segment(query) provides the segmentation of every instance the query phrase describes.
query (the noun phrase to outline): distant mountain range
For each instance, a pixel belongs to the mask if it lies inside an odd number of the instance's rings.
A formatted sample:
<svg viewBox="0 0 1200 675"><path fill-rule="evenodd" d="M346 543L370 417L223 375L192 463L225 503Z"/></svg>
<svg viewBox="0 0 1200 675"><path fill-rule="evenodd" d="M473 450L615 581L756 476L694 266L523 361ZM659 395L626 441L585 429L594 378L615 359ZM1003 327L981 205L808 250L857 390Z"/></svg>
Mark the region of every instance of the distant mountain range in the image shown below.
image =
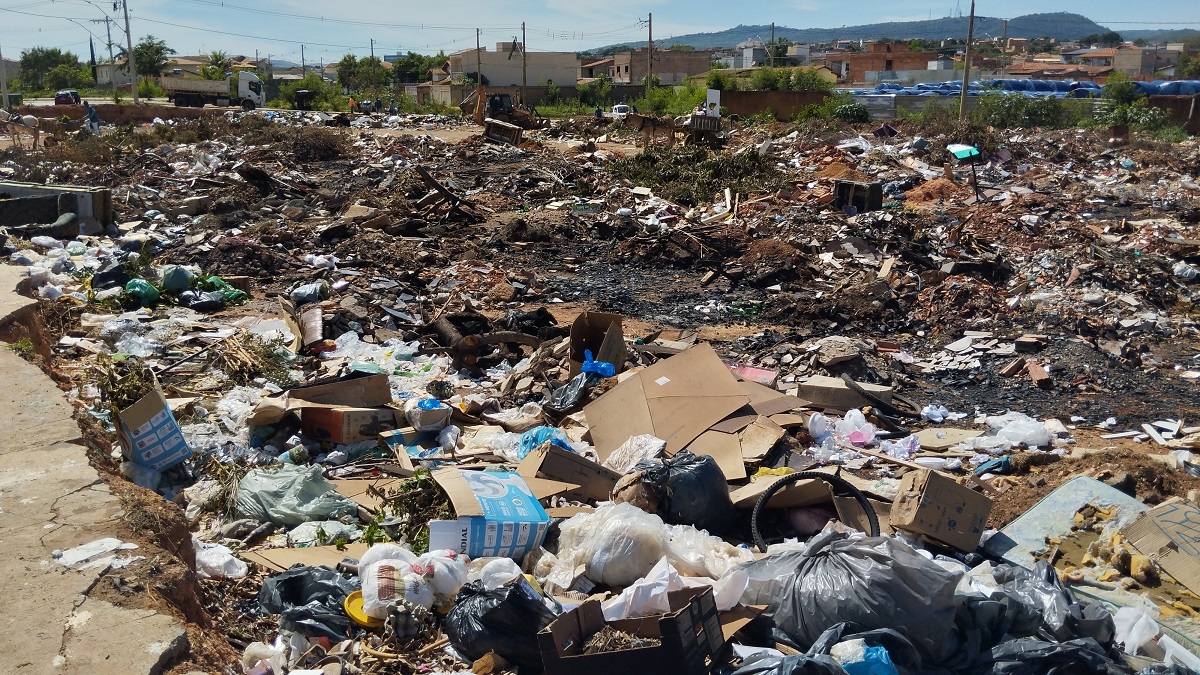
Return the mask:
<svg viewBox="0 0 1200 675"><path fill-rule="evenodd" d="M829 28L794 28L776 25L775 36L797 43L827 42L839 39L863 40L884 38L903 39L921 38L937 40L954 37L965 37L968 29L968 16L904 22L891 22ZM1111 30L1079 14L1067 13L1041 13L1020 16L1009 20L1006 33L1003 19L979 16L975 18L974 34L977 38L1000 37L1028 38L1049 37L1065 40L1074 40L1088 35L1103 33ZM700 49L733 47L743 41L757 39L766 42L771 38L770 25L740 25L723 31L675 36L661 43L662 48L676 44L687 45ZM1126 39L1140 37L1152 38L1159 34L1177 34L1185 31L1149 30L1121 32ZM623 43L631 47L639 47L645 42Z"/></svg>

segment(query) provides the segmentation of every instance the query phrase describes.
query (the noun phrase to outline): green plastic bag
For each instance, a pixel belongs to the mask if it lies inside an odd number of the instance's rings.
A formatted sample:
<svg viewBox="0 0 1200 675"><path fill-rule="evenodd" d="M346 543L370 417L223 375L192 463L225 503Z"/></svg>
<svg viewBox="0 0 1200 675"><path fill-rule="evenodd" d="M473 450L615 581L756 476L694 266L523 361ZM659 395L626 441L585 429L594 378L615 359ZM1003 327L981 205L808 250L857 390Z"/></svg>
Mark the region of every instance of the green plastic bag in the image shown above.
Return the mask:
<svg viewBox="0 0 1200 675"><path fill-rule="evenodd" d="M234 288L216 276L210 276L202 281L200 285L203 290L220 293L227 304L236 304L247 301L250 297L244 291Z"/></svg>
<svg viewBox="0 0 1200 675"><path fill-rule="evenodd" d="M137 298L143 307L150 307L157 303L159 299L159 292L154 286L144 279L132 279L125 285L125 291L134 297Z"/></svg>

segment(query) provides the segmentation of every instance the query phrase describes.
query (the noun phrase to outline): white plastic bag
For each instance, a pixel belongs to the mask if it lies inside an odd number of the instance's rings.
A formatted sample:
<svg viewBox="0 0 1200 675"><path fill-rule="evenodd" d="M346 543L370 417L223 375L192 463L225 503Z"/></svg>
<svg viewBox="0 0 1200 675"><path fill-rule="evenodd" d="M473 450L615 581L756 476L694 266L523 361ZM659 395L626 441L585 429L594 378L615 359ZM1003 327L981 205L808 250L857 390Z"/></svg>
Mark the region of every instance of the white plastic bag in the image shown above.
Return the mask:
<svg viewBox="0 0 1200 675"><path fill-rule="evenodd" d="M547 580L563 588L569 588L574 579L576 567L584 564L584 574L593 581L609 586L627 586L645 575L666 552L667 540L665 526L660 517L649 514L630 504L610 504L599 507L595 512L576 515L561 524L557 563Z"/></svg>
<svg viewBox="0 0 1200 675"><path fill-rule="evenodd" d="M1136 655L1140 646L1154 639L1160 631L1157 623L1146 608L1121 607L1113 617L1115 632L1115 641L1122 643L1124 652L1129 655Z"/></svg>
<svg viewBox="0 0 1200 675"><path fill-rule="evenodd" d="M749 578L745 570L735 569L722 579L716 580L684 576L664 557L651 570L646 576L630 585L617 596L604 602L602 610L607 621L641 617L671 612L667 594L671 591L692 587L709 586L713 588L714 598L718 611L728 611L738 604L747 587Z"/></svg>
<svg viewBox="0 0 1200 675"><path fill-rule="evenodd" d="M360 572L375 563L385 560L391 560L410 566L417 562L417 556L407 548L390 542L388 543L378 543L370 547L359 559L359 568Z"/></svg>
<svg viewBox="0 0 1200 675"><path fill-rule="evenodd" d="M643 434L630 437L620 446L612 452L602 465L621 474L626 474L641 460L654 458L660 456L665 448L666 441L649 434Z"/></svg>
<svg viewBox="0 0 1200 675"><path fill-rule="evenodd" d="M467 581L467 563L469 559L464 555L452 550L443 549L431 551L418 557L416 564L425 570L425 574L435 595L440 599L452 599Z"/></svg>
<svg viewBox="0 0 1200 675"><path fill-rule="evenodd" d="M994 431L994 435L1009 442L1010 446L1024 445L1031 448L1047 445L1051 442L1051 435L1043 423L1029 416L1018 412L1010 411L1000 416L990 416L986 418L986 424Z"/></svg>
<svg viewBox="0 0 1200 675"><path fill-rule="evenodd" d="M511 559L505 558L497 558L485 564L480 572L480 578L485 590L493 591L522 576L521 568Z"/></svg>
<svg viewBox="0 0 1200 675"><path fill-rule="evenodd" d="M247 576L248 570L246 563L234 557L231 550L223 545L207 543L193 536L193 544L195 552L196 577L200 579L211 579L228 578L237 579Z"/></svg>
<svg viewBox="0 0 1200 675"><path fill-rule="evenodd" d="M362 581L363 611L370 616L381 619L386 618L390 608L396 601L402 599L414 605L430 609L434 603L434 592L419 566L406 564L396 560L383 560L360 570L360 577Z"/></svg>

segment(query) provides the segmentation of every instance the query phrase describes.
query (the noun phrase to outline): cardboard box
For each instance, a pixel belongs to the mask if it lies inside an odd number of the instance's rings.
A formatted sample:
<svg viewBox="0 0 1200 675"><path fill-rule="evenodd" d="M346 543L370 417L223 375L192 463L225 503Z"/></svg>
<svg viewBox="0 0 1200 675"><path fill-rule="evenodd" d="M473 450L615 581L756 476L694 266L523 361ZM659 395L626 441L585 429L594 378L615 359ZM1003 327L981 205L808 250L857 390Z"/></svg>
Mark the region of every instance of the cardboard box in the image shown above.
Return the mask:
<svg viewBox="0 0 1200 675"><path fill-rule="evenodd" d="M811 402L815 407L840 410L848 410L873 404L848 386L842 379L824 376L813 376L798 386L798 396ZM885 402L890 403L892 398L892 391L890 387L865 383L858 383L864 390Z"/></svg>
<svg viewBox="0 0 1200 675"><path fill-rule="evenodd" d="M1200 507L1176 497L1140 515L1120 532L1139 552L1148 557L1185 587L1195 593L1200 593Z"/></svg>
<svg viewBox="0 0 1200 675"><path fill-rule="evenodd" d="M631 436L642 434L651 434L666 441L666 454L674 455L687 446L709 428L749 402L749 397L709 344L702 344L637 372L584 408L593 443L602 461Z"/></svg>
<svg viewBox="0 0 1200 675"><path fill-rule="evenodd" d="M923 535L934 541L967 552L972 552L977 548L993 504L991 499L940 474L926 470L906 473L901 480L898 494L893 502L889 523L895 529Z"/></svg>
<svg viewBox="0 0 1200 675"><path fill-rule="evenodd" d="M118 437L125 456L138 465L162 472L191 457L191 451L161 391L156 389L118 414Z"/></svg>
<svg viewBox="0 0 1200 675"><path fill-rule="evenodd" d="M546 675L612 675L616 673L671 673L675 675L706 675L715 667L724 650L726 639L716 608L711 586L672 591L667 595L671 613L641 618L606 622L603 617L601 600L590 599L577 608L561 615L537 635ZM662 641L658 646L595 654L582 654L584 643L607 624L616 629L639 637L656 638Z"/></svg>
<svg viewBox="0 0 1200 675"><path fill-rule="evenodd" d="M283 419L288 412L313 407L336 408L372 408L392 403L392 396L387 375L358 373L341 379L294 388L262 399L251 414L246 423L251 426L274 424Z"/></svg>
<svg viewBox="0 0 1200 675"><path fill-rule="evenodd" d="M375 439L383 432L395 429L406 423L403 411L387 406L372 408L334 407L306 407L301 413L301 429L303 434L315 440L336 443L350 443Z"/></svg>
<svg viewBox="0 0 1200 675"><path fill-rule="evenodd" d="M583 457L552 444L544 444L534 450L518 465L517 472L522 476L528 478L545 478L578 484L579 487L562 495L576 501L608 501L616 482L621 478L619 474Z"/></svg>
<svg viewBox="0 0 1200 675"><path fill-rule="evenodd" d="M518 473L471 471L449 468L433 471L433 478L447 493L458 517L455 521L430 521L430 549L452 549L472 557L509 557L519 560L540 545L546 534L550 519L533 491Z"/></svg>
<svg viewBox="0 0 1200 675"><path fill-rule="evenodd" d="M618 373L622 371L627 354L622 328L622 319L621 315L593 312L583 312L572 323L570 331L569 373L572 378L581 372L585 350L591 350L594 360L613 363Z"/></svg>

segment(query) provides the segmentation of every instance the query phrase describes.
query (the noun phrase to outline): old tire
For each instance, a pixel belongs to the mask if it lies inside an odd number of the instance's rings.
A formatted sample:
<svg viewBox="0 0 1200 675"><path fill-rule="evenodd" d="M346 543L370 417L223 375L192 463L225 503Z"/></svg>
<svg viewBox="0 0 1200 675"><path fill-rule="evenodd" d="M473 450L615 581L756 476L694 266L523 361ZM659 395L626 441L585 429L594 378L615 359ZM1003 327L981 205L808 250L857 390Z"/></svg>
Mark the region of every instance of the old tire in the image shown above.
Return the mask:
<svg viewBox="0 0 1200 675"><path fill-rule="evenodd" d="M784 488L800 480L815 479L824 481L830 485L835 495L844 494L853 498L863 510L869 525L868 536L879 536L880 530L877 515L864 494L847 481L837 476L813 472L800 472L783 477L777 481L760 496L753 509L751 519L751 530L754 544L764 553L767 549L767 544L760 531L759 522L761 514L773 496Z"/></svg>

